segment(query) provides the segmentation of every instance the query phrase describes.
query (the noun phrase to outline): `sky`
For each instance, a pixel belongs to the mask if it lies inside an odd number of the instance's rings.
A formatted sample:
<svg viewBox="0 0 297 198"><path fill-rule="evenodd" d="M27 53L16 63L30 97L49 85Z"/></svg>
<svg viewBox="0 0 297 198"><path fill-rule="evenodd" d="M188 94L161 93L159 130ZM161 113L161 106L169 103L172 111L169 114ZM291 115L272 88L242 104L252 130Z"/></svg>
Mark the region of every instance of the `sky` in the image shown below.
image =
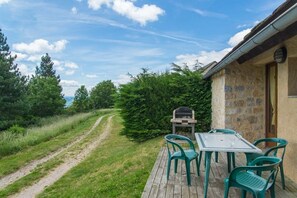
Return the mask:
<svg viewBox="0 0 297 198"><path fill-rule="evenodd" d="M6 37L12 53L17 55L16 62L22 74L31 76L35 71L36 66L40 64L42 56L48 53L54 62L54 68L61 78L64 96L73 96L76 90L83 84L90 90L97 84L105 80L112 80L117 86L131 81L128 74L136 75L141 72L141 68L146 68L153 72L163 72L170 69L172 62L181 65L186 64L190 67L198 62L205 65L213 61L218 61L247 35L253 27L272 13L284 0L202 0L50 0L0 0L0 28Z"/></svg>

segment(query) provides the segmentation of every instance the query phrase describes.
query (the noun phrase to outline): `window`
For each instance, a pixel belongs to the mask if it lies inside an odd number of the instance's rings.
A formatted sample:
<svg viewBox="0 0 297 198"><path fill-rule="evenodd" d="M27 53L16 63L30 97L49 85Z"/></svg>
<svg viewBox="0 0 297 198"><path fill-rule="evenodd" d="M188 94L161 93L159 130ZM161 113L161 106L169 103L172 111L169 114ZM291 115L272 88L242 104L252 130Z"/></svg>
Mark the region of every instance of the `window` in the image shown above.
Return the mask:
<svg viewBox="0 0 297 198"><path fill-rule="evenodd" d="M297 58L289 58L288 61L288 96L297 97Z"/></svg>

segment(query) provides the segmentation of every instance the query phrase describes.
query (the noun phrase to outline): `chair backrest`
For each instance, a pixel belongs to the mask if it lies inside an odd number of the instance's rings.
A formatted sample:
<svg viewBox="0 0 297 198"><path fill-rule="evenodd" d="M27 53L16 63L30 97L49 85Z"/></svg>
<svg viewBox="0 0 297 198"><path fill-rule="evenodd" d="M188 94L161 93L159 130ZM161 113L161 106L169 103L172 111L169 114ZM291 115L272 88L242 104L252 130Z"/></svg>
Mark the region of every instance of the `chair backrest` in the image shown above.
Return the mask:
<svg viewBox="0 0 297 198"><path fill-rule="evenodd" d="M282 162L281 158L268 156L263 156L257 158L250 163L249 166L246 166L238 167L232 170L232 171L229 178L234 181L236 182L236 177L239 172L248 171L256 172L259 175L264 172L268 172L269 174L266 179L267 181L265 187L262 189L266 189L269 183L272 184L274 184L276 176L277 176L279 164Z"/></svg>
<svg viewBox="0 0 297 198"><path fill-rule="evenodd" d="M288 145L288 141L284 139L280 138L262 138L264 139L260 139L254 142L254 145L256 145L263 142L267 143L268 142L273 142L277 144L276 146L271 147L266 151L265 151L264 155L267 156L271 155L273 156L277 156L278 151L282 150L281 157L283 159L285 154L287 143Z"/></svg>
<svg viewBox="0 0 297 198"><path fill-rule="evenodd" d="M237 132L231 129L213 129L208 132L210 133L217 133L232 134L237 134Z"/></svg>
<svg viewBox="0 0 297 198"><path fill-rule="evenodd" d="M180 135L173 134L169 134L164 137L165 141L166 139L166 144L168 152L169 157L171 156L173 152L181 151L181 157L185 157L187 155L185 155L183 147L177 142L176 141L176 140L180 140L185 141L189 144L190 149L195 150L195 148L193 142L187 137Z"/></svg>

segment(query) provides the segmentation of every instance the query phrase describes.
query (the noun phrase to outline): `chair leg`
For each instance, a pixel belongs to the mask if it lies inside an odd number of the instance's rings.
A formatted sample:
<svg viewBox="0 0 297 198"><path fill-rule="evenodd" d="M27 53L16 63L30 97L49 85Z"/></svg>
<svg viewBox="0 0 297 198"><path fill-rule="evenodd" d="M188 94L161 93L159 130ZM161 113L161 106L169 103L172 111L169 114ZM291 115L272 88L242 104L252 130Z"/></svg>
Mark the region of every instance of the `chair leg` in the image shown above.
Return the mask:
<svg viewBox="0 0 297 198"><path fill-rule="evenodd" d="M227 152L227 162L228 166L227 164L228 168L228 173L230 173L231 169L231 153L229 152Z"/></svg>
<svg viewBox="0 0 297 198"><path fill-rule="evenodd" d="M274 183L270 188L270 190L271 198L275 198L275 190L274 186L275 188Z"/></svg>
<svg viewBox="0 0 297 198"><path fill-rule="evenodd" d="M282 188L285 189L285 180L283 167L283 163L281 161L280 166L281 179L282 183Z"/></svg>
<svg viewBox="0 0 297 198"><path fill-rule="evenodd" d="M190 161L186 160L185 159L186 167L186 172L187 178L187 182L189 186L191 185L191 181L190 170Z"/></svg>
<svg viewBox="0 0 297 198"><path fill-rule="evenodd" d="M168 159L167 166L167 181L169 179L170 169L171 165L171 161L169 157Z"/></svg>
<svg viewBox="0 0 297 198"><path fill-rule="evenodd" d="M232 156L233 169L234 168L236 168L236 162L235 157L235 153L233 151Z"/></svg>
<svg viewBox="0 0 297 198"><path fill-rule="evenodd" d="M177 173L178 163L178 159L175 159L174 162L174 172Z"/></svg>
<svg viewBox="0 0 297 198"><path fill-rule="evenodd" d="M242 190L241 193L241 198L246 198L246 192L247 194L246 190Z"/></svg>
<svg viewBox="0 0 297 198"><path fill-rule="evenodd" d="M199 154L198 167L198 171L197 171L200 175L200 166L203 152L202 154L202 151L200 151Z"/></svg>
<svg viewBox="0 0 297 198"><path fill-rule="evenodd" d="M228 198L229 190L229 181L227 178L224 183L225 183L224 188L224 198Z"/></svg>
<svg viewBox="0 0 297 198"><path fill-rule="evenodd" d="M215 152L215 162L218 163L218 152Z"/></svg>
<svg viewBox="0 0 297 198"><path fill-rule="evenodd" d="M267 192L264 191L260 191L262 192L258 192L256 196L256 198L265 198L265 193Z"/></svg>
<svg viewBox="0 0 297 198"><path fill-rule="evenodd" d="M206 154L205 152L204 163L204 167L206 167Z"/></svg>
<svg viewBox="0 0 297 198"><path fill-rule="evenodd" d="M197 175L200 176L200 170L199 169L200 165L198 161L198 158L195 159L196 163Z"/></svg>

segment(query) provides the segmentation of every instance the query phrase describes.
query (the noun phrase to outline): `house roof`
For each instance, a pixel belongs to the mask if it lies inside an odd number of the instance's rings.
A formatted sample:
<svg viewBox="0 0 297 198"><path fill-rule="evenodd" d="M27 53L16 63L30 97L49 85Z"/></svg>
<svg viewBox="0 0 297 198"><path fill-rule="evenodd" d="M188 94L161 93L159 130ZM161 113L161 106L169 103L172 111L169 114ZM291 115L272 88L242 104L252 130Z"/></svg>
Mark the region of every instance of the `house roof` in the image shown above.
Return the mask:
<svg viewBox="0 0 297 198"><path fill-rule="evenodd" d="M225 67L232 62L241 58L240 64L241 63L251 58L269 48L281 42L289 37L297 34L297 17L297 0L287 0L276 9L272 14L262 21L252 29L250 33L245 36L243 40L238 44L218 63L204 75L204 78L208 78ZM267 42L267 40L274 36L282 36L283 39L272 40L274 42ZM287 35L285 34L277 34L285 31L289 31ZM256 49L257 53L250 53ZM288 28L293 25L294 25L294 28ZM254 55L247 56L249 53ZM260 45L261 50L258 49ZM264 43L267 46L263 46Z"/></svg>

